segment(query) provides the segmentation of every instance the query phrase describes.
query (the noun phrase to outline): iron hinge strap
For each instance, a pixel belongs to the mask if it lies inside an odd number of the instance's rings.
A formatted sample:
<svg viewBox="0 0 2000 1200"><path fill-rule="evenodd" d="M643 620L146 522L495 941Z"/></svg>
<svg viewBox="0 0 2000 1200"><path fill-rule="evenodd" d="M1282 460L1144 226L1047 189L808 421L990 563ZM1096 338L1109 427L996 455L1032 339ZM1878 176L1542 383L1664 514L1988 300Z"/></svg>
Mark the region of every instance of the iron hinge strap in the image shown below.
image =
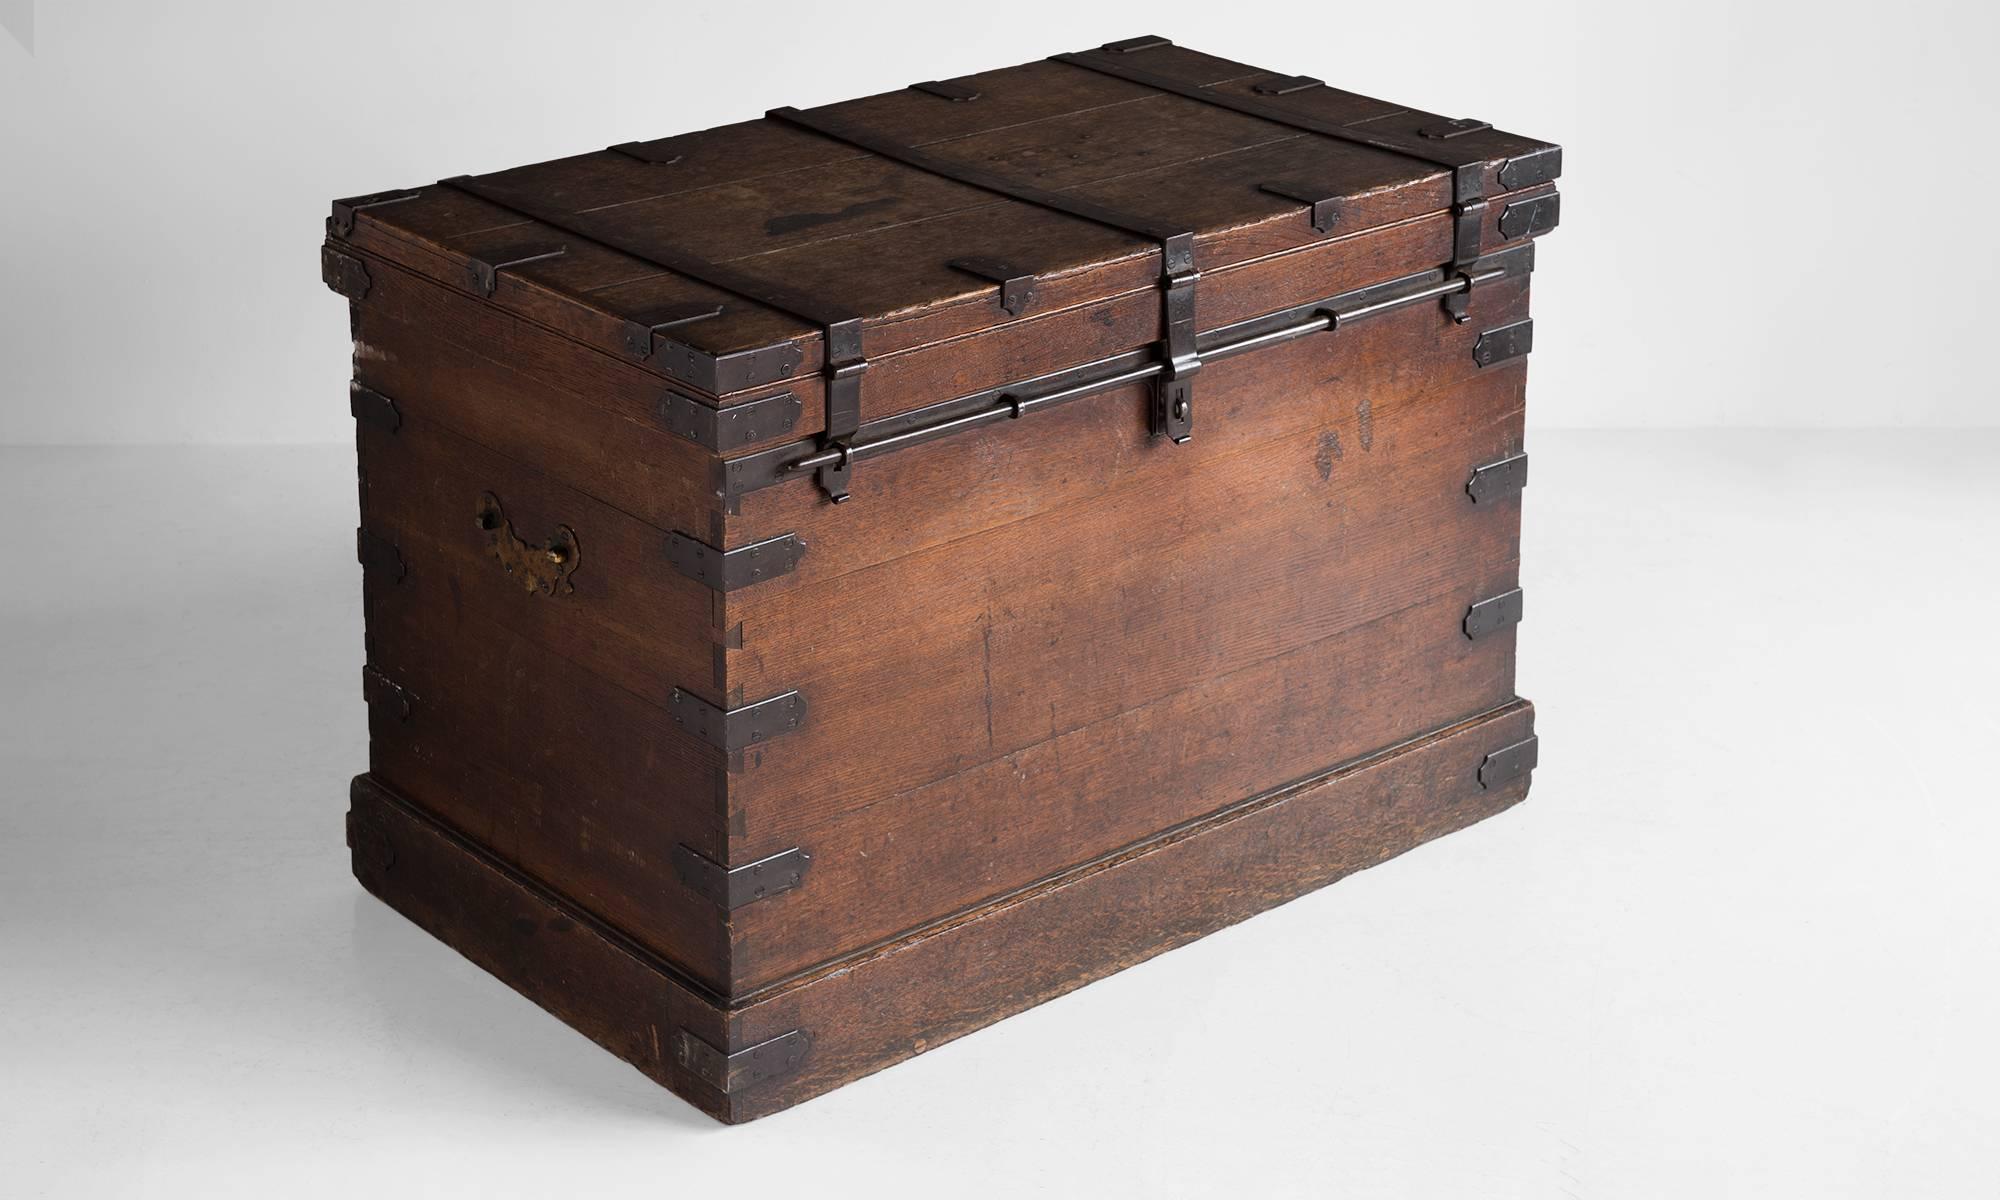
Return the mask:
<svg viewBox="0 0 2000 1200"><path fill-rule="evenodd" d="M829 114L782 107L766 113L769 118L851 145L932 175L1159 243L1162 255L1161 289L1166 368L1156 382L1152 411L1152 430L1178 443L1187 441L1192 431L1192 377L1201 366L1196 346L1195 295L1196 279L1194 234L1188 230L1077 197L1026 184L986 169L948 160ZM828 468L820 468L823 488Z"/></svg>

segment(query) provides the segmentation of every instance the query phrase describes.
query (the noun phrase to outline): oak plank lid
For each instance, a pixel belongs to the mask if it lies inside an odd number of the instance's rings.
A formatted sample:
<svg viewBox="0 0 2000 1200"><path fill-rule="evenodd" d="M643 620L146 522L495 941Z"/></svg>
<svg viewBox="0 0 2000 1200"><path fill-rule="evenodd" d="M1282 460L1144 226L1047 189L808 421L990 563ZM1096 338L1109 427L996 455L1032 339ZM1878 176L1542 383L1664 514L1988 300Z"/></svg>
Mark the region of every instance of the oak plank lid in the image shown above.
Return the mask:
<svg viewBox="0 0 2000 1200"><path fill-rule="evenodd" d="M778 108L763 119L335 203L329 243L380 258L636 363L721 408L787 387L804 403L800 433L837 446L860 427L1001 385L1012 375L1046 375L1118 353L1144 351L1160 363L1163 396L1199 370L1196 334L1316 298L1272 293L1271 273L1245 269L1266 260L1325 251L1330 269L1290 273L1329 294L1428 269L1458 267L1551 226L1558 147L1174 46L1159 38L1138 38L1085 52L804 111ZM1552 193L1546 208L1500 222L1493 200L1538 189ZM982 356L964 340L997 336Z"/></svg>

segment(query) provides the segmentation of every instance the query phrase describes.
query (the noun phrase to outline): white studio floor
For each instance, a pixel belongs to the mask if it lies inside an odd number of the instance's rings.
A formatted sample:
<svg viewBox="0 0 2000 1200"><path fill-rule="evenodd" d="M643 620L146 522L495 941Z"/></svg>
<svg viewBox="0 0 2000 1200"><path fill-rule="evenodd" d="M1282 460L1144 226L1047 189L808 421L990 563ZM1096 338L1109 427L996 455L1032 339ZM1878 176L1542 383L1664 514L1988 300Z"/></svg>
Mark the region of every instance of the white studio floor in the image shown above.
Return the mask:
<svg viewBox="0 0 2000 1200"><path fill-rule="evenodd" d="M353 472L349 447L0 451L0 841L0 1192L11 1197L611 1196L776 1193L984 1196L1802 1197L1991 1196L2000 1176L2000 699L2000 431L1958 434L1535 434L1530 443L1521 691L1539 703L1543 761L1528 803L1487 823L792 1111L737 1130L716 1126L368 899L348 877L342 833L346 780L365 763Z"/></svg>

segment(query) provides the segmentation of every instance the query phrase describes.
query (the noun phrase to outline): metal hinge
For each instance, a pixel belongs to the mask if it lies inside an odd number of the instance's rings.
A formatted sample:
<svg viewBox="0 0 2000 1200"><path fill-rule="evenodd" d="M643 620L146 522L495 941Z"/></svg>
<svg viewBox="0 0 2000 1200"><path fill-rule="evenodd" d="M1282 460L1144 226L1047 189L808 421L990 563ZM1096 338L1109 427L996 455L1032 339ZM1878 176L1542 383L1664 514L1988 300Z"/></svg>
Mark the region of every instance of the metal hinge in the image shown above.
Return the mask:
<svg viewBox="0 0 2000 1200"><path fill-rule="evenodd" d="M350 383L350 411L355 419L382 428L391 433L398 431L401 424L400 413L394 401L385 395L356 383Z"/></svg>
<svg viewBox="0 0 2000 1200"><path fill-rule="evenodd" d="M733 709L724 709L677 687L670 698L670 711L681 728L716 747L732 753L797 729L804 720L806 709L805 701L799 692L793 691Z"/></svg>
<svg viewBox="0 0 2000 1200"><path fill-rule="evenodd" d="M786 392L718 408L669 389L660 399L657 409L658 417L668 430L715 452L722 452L738 449L764 439L785 434L795 428L802 413L802 403L796 395Z"/></svg>
<svg viewBox="0 0 2000 1200"><path fill-rule="evenodd" d="M1152 432L1179 444L1189 441L1192 434L1192 381L1202 364L1198 353L1195 306L1199 273L1195 268L1193 235L1181 234L1162 240L1162 299L1165 333L1166 369L1155 381L1151 420Z"/></svg>
<svg viewBox="0 0 2000 1200"><path fill-rule="evenodd" d="M1499 232L1504 239L1512 240L1525 236L1538 236L1556 228L1560 217L1560 195L1555 192L1532 199L1510 203L1502 209L1498 224Z"/></svg>
<svg viewBox="0 0 2000 1200"><path fill-rule="evenodd" d="M728 592L788 573L795 568L806 547L794 534L788 533L732 550L724 551L676 530L668 540L668 558L681 573L717 591Z"/></svg>
<svg viewBox="0 0 2000 1200"><path fill-rule="evenodd" d="M1538 737L1531 736L1524 740L1495 751L1485 756L1478 770L1478 780L1483 788L1489 789L1502 785L1530 772L1538 765Z"/></svg>
<svg viewBox="0 0 2000 1200"><path fill-rule="evenodd" d="M733 911L745 905L798 887L811 860L808 853L797 847L740 867L728 868L709 859L685 845L678 845L674 852L675 870L681 881L693 891L726 911Z"/></svg>
<svg viewBox="0 0 2000 1200"><path fill-rule="evenodd" d="M400 720L407 720L411 715L416 697L406 689L393 681L373 666L363 666L363 693L366 704L384 706Z"/></svg>
<svg viewBox="0 0 2000 1200"><path fill-rule="evenodd" d="M365 570L377 571L388 577L391 582L399 582L406 574L405 564L398 548L393 542L372 533L365 528L357 528L357 559Z"/></svg>
<svg viewBox="0 0 2000 1200"><path fill-rule="evenodd" d="M1465 635L1472 640L1517 624L1523 619L1523 592L1519 587L1510 591L1474 604L1468 610L1462 624Z"/></svg>
<svg viewBox="0 0 2000 1200"><path fill-rule="evenodd" d="M1475 504L1490 503L1516 495L1523 489L1527 481L1528 457L1525 452L1475 468L1466 487L1467 493Z"/></svg>
<svg viewBox="0 0 2000 1200"><path fill-rule="evenodd" d="M800 1066L811 1044L810 1036L802 1030L793 1030L762 1043L731 1054L723 1052L683 1028L675 1038L675 1055L679 1064L699 1079L727 1095L794 1071Z"/></svg>
<svg viewBox="0 0 2000 1200"><path fill-rule="evenodd" d="M1531 351L1533 340L1533 319L1526 319L1495 329L1486 331L1479 335L1473 350L1474 361L1482 367L1527 354Z"/></svg>
<svg viewBox="0 0 2000 1200"><path fill-rule="evenodd" d="M330 245L322 245L322 275L324 283L333 291L357 303L366 298L372 282L366 264L359 258Z"/></svg>

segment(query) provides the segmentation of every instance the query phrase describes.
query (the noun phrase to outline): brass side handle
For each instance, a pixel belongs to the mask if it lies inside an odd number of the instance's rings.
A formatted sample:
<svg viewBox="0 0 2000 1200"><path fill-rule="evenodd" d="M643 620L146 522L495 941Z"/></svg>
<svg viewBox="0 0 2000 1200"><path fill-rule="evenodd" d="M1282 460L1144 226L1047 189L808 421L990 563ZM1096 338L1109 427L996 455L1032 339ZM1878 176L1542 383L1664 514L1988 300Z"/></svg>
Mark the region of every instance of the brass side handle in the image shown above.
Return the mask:
<svg viewBox="0 0 2000 1200"><path fill-rule="evenodd" d="M570 578L580 563L580 547L575 533L568 525L560 525L545 542L535 543L518 535L494 494L488 491L480 496L475 513L476 525L486 535L491 553L504 569L521 583L527 592L553 596L575 592Z"/></svg>

